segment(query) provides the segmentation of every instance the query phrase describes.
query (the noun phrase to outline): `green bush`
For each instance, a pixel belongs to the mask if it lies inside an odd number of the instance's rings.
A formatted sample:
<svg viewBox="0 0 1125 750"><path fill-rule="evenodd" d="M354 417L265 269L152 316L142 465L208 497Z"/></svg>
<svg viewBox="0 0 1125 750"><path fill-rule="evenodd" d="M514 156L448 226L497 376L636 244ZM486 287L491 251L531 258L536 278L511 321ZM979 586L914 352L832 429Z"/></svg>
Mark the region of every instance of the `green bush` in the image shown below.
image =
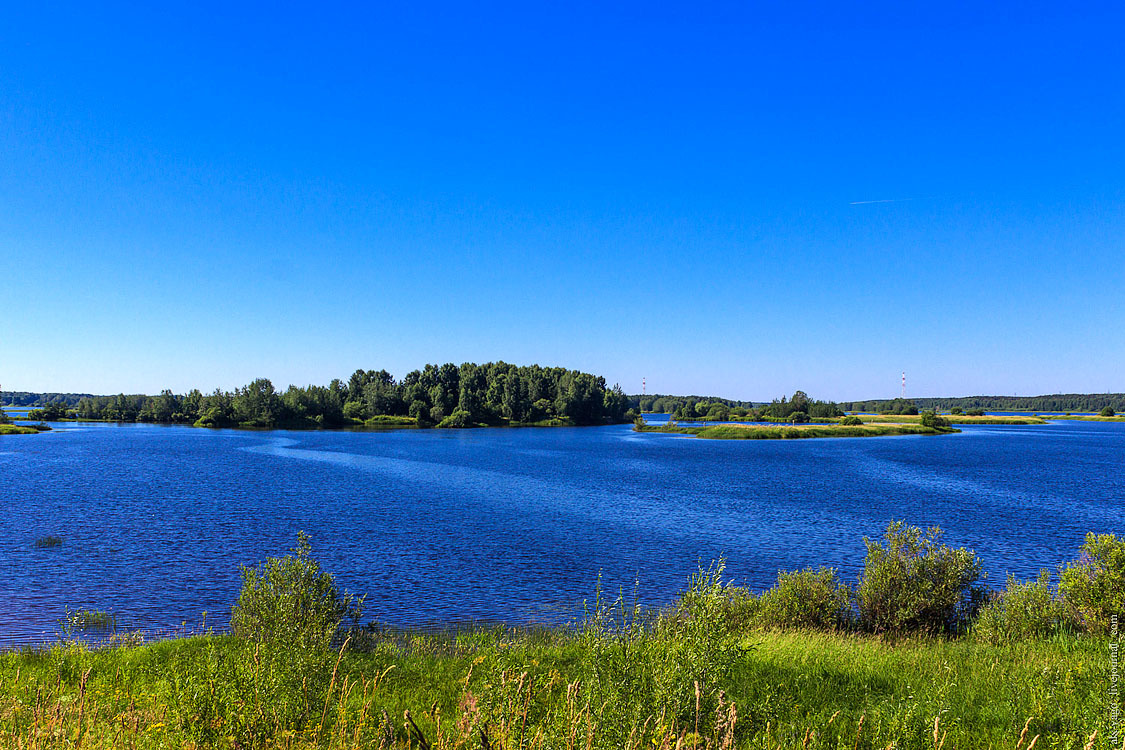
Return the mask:
<svg viewBox="0 0 1125 750"><path fill-rule="evenodd" d="M200 417L194 422L193 426L198 427L217 427L226 425L230 422L225 416L219 407L210 407L200 415Z"/></svg>
<svg viewBox="0 0 1125 750"><path fill-rule="evenodd" d="M946 431L951 429L951 423L946 419L938 415L933 410L923 410L921 414L920 422L922 426L937 430Z"/></svg>
<svg viewBox="0 0 1125 750"><path fill-rule="evenodd" d="M950 415L962 415L964 410L960 407L954 407L950 409Z"/></svg>
<svg viewBox="0 0 1125 750"><path fill-rule="evenodd" d="M976 407L978 408L971 408L966 410L965 413L966 416L984 416L985 410L982 408Z"/></svg>
<svg viewBox="0 0 1125 750"><path fill-rule="evenodd" d="M839 581L835 569L827 567L816 569L809 568L798 572L779 571L777 584L760 597L754 619L755 623L764 627L834 629L846 624L850 610L850 589Z"/></svg>
<svg viewBox="0 0 1125 750"><path fill-rule="evenodd" d="M600 716L598 728L613 740L606 747L625 746L630 740L630 729L661 715L671 725L690 726L698 712L706 718L717 706L721 687L726 684L745 649L731 626L730 603L734 589L721 581L723 561L698 572L674 609L661 614L632 605L626 607L622 597L606 603L599 588L593 611L588 610L576 640L583 665L582 700L592 706L615 706L619 709Z"/></svg>
<svg viewBox="0 0 1125 750"><path fill-rule="evenodd" d="M1107 406L1100 410L1099 415L1103 417L1114 417L1116 414L1115 410L1111 407Z"/></svg>
<svg viewBox="0 0 1125 750"><path fill-rule="evenodd" d="M851 416L846 416L841 420L840 424L844 426L856 426L864 424L862 420L858 416L850 415Z"/></svg>
<svg viewBox="0 0 1125 750"><path fill-rule="evenodd" d="M656 640L663 657L655 682L659 705L670 706L678 723L684 725L700 704L707 714L714 709L717 689L727 682L744 649L732 628L729 615L732 596L737 596L733 588L721 581L726 562L721 559L706 570L701 570L692 577L690 586L681 599L675 612L661 621Z"/></svg>
<svg viewBox="0 0 1125 750"><path fill-rule="evenodd" d="M982 563L973 551L964 548L952 549L940 543L941 529L933 528L926 531L894 521L887 527L883 544L865 538L867 553L864 570L856 592L860 621L864 627L874 632L902 633L916 631L931 633L955 632L970 620L984 593L975 585L982 576Z"/></svg>
<svg viewBox="0 0 1125 750"><path fill-rule="evenodd" d="M1113 617L1125 611L1125 538L1119 538L1114 534L1095 534L1091 532L1087 535L1079 560L1070 563L1061 571L1059 588L1068 613L1090 632L1101 634L1110 632L1113 625Z"/></svg>
<svg viewBox="0 0 1125 750"><path fill-rule="evenodd" d="M309 538L304 532L299 532L297 546L285 558L269 558L257 568L241 566L242 590L232 612L231 627L236 636L264 643L277 644L316 651L326 650L344 622L357 623L362 613L362 600L338 589L333 575L324 571L312 556Z"/></svg>
<svg viewBox="0 0 1125 750"><path fill-rule="evenodd" d="M1043 570L1036 580L1021 583L1013 576L1009 576L1006 589L994 594L993 598L979 611L972 630L974 637L995 644L1040 637L1058 632L1064 625L1064 610L1063 603L1051 585L1049 571Z"/></svg>
<svg viewBox="0 0 1125 750"><path fill-rule="evenodd" d="M796 424L810 423L810 418L807 413L800 411L795 411L788 416L787 421Z"/></svg>
<svg viewBox="0 0 1125 750"><path fill-rule="evenodd" d="M439 421L436 426L440 428L465 428L473 426L472 415L467 411L458 408L454 410L452 414Z"/></svg>

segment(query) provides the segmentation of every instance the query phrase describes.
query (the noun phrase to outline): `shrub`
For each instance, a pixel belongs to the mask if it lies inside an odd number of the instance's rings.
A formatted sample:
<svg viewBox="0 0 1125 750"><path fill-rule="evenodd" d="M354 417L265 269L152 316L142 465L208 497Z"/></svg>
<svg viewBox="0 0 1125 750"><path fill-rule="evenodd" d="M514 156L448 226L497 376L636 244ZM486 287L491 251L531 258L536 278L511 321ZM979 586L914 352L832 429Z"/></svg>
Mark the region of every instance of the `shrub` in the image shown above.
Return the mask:
<svg viewBox="0 0 1125 750"><path fill-rule="evenodd" d="M454 410L452 414L442 419L436 426L440 428L466 428L472 426L472 415L467 411L458 408Z"/></svg>
<svg viewBox="0 0 1125 750"><path fill-rule="evenodd" d="M808 414L802 411L796 411L789 415L788 421L795 424L803 423L807 423L811 420Z"/></svg>
<svg viewBox="0 0 1125 750"><path fill-rule="evenodd" d="M230 421L219 407L210 407L203 412L195 422L193 426L200 427L217 427L226 425Z"/></svg>
<svg viewBox="0 0 1125 750"><path fill-rule="evenodd" d="M985 412L983 408L971 408L966 410L965 413L966 416L984 416Z"/></svg>
<svg viewBox="0 0 1125 750"><path fill-rule="evenodd" d="M942 532L936 527L924 532L919 528L893 521L887 528L883 544L865 538L867 553L864 570L856 592L860 619L863 626L874 632L902 633L916 631L935 633L955 631L970 619L984 593L974 585L982 576L982 565L975 553L965 548L952 549L940 543Z"/></svg>
<svg viewBox="0 0 1125 750"><path fill-rule="evenodd" d="M951 423L946 419L938 415L933 410L924 410L921 414L920 422L922 426L941 431L948 431L951 427Z"/></svg>
<svg viewBox="0 0 1125 750"><path fill-rule="evenodd" d="M1116 414L1115 410L1111 407L1107 406L1100 410L1099 415L1103 417L1114 417Z"/></svg>
<svg viewBox="0 0 1125 750"><path fill-rule="evenodd" d="M1006 588L995 595L980 611L973 626L973 636L995 644L1045 636L1057 631L1063 626L1064 616L1063 603L1051 586L1049 572L1044 569L1036 580L1021 583L1013 576L1009 576Z"/></svg>
<svg viewBox="0 0 1125 750"><path fill-rule="evenodd" d="M236 636L270 644L278 644L315 651L327 649L342 624L348 620L357 624L362 612L362 600L338 589L333 575L324 571L312 556L309 538L304 532L299 532L297 546L285 558L269 558L257 568L241 567L242 589L238 600L232 611L231 626Z"/></svg>
<svg viewBox="0 0 1125 750"><path fill-rule="evenodd" d="M654 680L658 698L657 705L669 705L678 723L685 725L701 700L704 712L712 711L718 688L726 682L744 650L731 626L730 609L732 599L738 592L721 580L726 562L721 559L706 570L701 570L692 577L690 586L681 599L675 612L662 620L656 641L662 657Z"/></svg>
<svg viewBox="0 0 1125 750"><path fill-rule="evenodd" d="M954 407L950 409L950 415L962 415L964 410L960 407Z"/></svg>
<svg viewBox="0 0 1125 750"><path fill-rule="evenodd" d="M1125 538L1119 538L1114 534L1095 534L1091 532L1087 535L1079 560L1070 563L1061 571L1059 588L1067 611L1090 632L1102 634L1111 632L1113 616L1125 612Z"/></svg>
<svg viewBox="0 0 1125 750"><path fill-rule="evenodd" d="M857 416L852 415L850 416L846 416L841 420L840 424L846 426L855 426L864 424L862 420Z"/></svg>
<svg viewBox="0 0 1125 750"><path fill-rule="evenodd" d="M355 400L345 402L342 411L344 417L350 420L357 420L362 421L366 419L368 415L366 404L361 401Z"/></svg>
<svg viewBox="0 0 1125 750"><path fill-rule="evenodd" d="M57 421L67 417L68 408L65 403L52 403L40 408L29 411L26 417L31 420L44 420Z"/></svg>
<svg viewBox="0 0 1125 750"><path fill-rule="evenodd" d="M810 568L797 572L779 571L777 584L760 597L755 619L756 624L766 627L832 629L842 626L847 622L850 606L850 590L839 581L835 569L826 566L815 570Z"/></svg>

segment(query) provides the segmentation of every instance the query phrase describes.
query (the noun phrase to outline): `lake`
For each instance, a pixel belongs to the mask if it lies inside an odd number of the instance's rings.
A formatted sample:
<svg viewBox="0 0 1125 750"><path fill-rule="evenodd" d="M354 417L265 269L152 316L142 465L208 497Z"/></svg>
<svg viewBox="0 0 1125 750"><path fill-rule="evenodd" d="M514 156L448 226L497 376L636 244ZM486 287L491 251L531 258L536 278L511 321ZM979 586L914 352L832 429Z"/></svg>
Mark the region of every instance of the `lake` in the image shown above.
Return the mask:
<svg viewBox="0 0 1125 750"><path fill-rule="evenodd" d="M211 430L172 426L61 423L49 434L0 438L0 471L5 483L0 534L0 642L9 644L50 639L67 606L112 611L121 627L160 629L201 622L224 627L240 587L238 566L285 553L305 529L324 566L350 591L367 595L367 617L399 626L424 626L470 621L561 623L574 618L598 585L648 604L670 603L700 565L725 555L728 577L760 590L775 582L777 571L827 563L852 580L863 567L863 536L878 536L892 518L945 529L947 543L975 548L997 587L1010 571L1024 578L1073 558L1087 531L1121 531L1125 520L1125 424L1061 422L1035 426L967 426L956 436L847 439L724 441L632 432L630 427L342 432ZM57 548L36 548L36 539L52 535L64 540Z"/></svg>

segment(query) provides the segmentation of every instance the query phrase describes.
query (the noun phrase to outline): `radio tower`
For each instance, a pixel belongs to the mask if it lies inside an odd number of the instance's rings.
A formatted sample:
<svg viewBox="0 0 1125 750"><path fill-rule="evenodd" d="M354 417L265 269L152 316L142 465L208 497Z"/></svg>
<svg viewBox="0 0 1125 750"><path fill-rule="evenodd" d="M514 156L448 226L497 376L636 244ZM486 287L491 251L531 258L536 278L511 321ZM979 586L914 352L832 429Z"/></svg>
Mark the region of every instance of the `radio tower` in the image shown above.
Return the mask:
<svg viewBox="0 0 1125 750"><path fill-rule="evenodd" d="M902 372L902 377L901 396L904 400L905 398L906 380L905 373L906 372Z"/></svg>

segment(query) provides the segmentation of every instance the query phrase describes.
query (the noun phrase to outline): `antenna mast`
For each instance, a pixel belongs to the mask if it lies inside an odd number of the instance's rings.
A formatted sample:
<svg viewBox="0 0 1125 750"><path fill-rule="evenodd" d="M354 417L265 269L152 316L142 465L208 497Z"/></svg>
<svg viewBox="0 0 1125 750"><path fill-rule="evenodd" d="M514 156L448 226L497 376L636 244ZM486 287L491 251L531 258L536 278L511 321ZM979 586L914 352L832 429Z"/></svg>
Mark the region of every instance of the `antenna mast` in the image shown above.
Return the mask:
<svg viewBox="0 0 1125 750"><path fill-rule="evenodd" d="M906 379L905 372L902 372L902 376L901 397L905 400L906 386Z"/></svg>

